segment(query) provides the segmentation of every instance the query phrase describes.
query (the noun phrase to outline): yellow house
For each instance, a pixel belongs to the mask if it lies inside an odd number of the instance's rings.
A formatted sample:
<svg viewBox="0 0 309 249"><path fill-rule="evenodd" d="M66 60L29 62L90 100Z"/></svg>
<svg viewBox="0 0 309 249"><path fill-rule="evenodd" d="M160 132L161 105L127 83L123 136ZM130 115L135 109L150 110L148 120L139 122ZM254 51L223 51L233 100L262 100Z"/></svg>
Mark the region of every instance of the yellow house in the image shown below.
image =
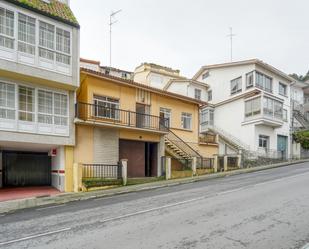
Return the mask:
<svg viewBox="0 0 309 249"><path fill-rule="evenodd" d="M199 107L207 103L198 100L162 90L128 80L108 75L89 69L82 68L80 75L80 87L77 92L76 115L75 121L76 127L76 145L74 151L74 163L89 164L100 164L115 165L122 159L128 159L128 177L138 177L161 176L161 158L167 154L177 158L204 157L209 157L217 153L218 146L214 140L209 143L199 143Z"/></svg>

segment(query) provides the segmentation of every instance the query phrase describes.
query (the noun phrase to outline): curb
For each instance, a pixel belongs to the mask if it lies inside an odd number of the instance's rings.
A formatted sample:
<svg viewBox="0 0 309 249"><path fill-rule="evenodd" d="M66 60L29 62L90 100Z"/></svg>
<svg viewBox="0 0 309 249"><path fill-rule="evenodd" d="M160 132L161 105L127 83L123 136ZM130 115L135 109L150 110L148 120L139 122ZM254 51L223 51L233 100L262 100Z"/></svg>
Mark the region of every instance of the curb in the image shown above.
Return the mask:
<svg viewBox="0 0 309 249"><path fill-rule="evenodd" d="M280 163L271 165L240 169L232 171L216 173L213 174L197 176L188 178L174 179L166 181L161 181L136 185L115 188L104 190L100 190L91 192L71 193L65 193L55 196L51 197L33 198L14 200L10 201L0 202L0 214L7 213L22 209L26 209L36 207L40 207L49 205L62 204L70 202L91 199L103 197L107 197L115 195L119 195L134 192L138 192L167 187L175 186L177 185L207 180L242 174L256 172L276 168L288 166L301 163L309 162L309 158L305 160L301 160L290 162Z"/></svg>

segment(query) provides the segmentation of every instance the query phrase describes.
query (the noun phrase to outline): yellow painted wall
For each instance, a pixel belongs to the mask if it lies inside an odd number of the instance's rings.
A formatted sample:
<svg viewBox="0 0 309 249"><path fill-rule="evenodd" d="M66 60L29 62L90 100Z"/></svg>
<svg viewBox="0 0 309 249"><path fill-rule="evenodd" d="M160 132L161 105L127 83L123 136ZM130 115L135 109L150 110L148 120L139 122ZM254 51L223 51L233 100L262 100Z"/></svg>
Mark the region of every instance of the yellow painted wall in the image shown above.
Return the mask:
<svg viewBox="0 0 309 249"><path fill-rule="evenodd" d="M65 146L64 151L65 149L65 192L73 192L73 172L74 154L74 147L70 146Z"/></svg>
<svg viewBox="0 0 309 249"><path fill-rule="evenodd" d="M160 139L161 135L148 132L135 131L126 129L121 129L119 133L119 135L120 139L135 140L139 141L156 142L160 142Z"/></svg>
<svg viewBox="0 0 309 249"><path fill-rule="evenodd" d="M84 164L93 163L93 129L95 129L91 126L81 125L76 125L76 145L74 149L74 162L77 163L82 163Z"/></svg>
<svg viewBox="0 0 309 249"><path fill-rule="evenodd" d="M185 142L192 143L198 146L199 126L199 106L196 104L166 96L161 95L158 93L151 93L151 115L159 116L160 111L160 107L171 109L171 130L177 135L182 138ZM83 82L84 86L80 88L80 92L78 96L78 101L89 103L93 103L93 94L119 99L120 109L136 112L136 88L127 86L105 79L88 75L86 76L82 74ZM147 141L159 141L160 137L158 134L149 132L136 131L125 128L120 128L120 138L125 139ZM192 114L192 130L185 130L181 128L181 112L186 112ZM218 148L214 146L203 146L202 148L203 154L211 155L218 153ZM92 139L91 136L87 136L87 139ZM88 145L82 145L86 149ZM77 140L81 139L77 135ZM93 156L87 159L93 159ZM86 144L90 142L82 142ZM85 139L83 135L82 139ZM84 130L83 132L88 132Z"/></svg>

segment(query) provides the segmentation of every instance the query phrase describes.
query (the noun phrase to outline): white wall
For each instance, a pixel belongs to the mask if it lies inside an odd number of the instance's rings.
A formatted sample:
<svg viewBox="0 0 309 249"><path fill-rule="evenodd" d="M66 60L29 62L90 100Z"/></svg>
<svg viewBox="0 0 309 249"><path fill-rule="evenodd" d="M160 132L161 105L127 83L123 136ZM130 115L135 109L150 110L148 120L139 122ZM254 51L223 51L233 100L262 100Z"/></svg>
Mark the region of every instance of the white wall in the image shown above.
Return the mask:
<svg viewBox="0 0 309 249"><path fill-rule="evenodd" d="M212 92L212 101L209 103L215 104L219 102L223 101L242 93L231 95L230 91L231 89L230 85L230 81L237 78L241 76L243 77L242 84L243 94L246 90L245 83L245 74L254 70L254 65L246 65L244 66L239 66L223 68L213 69L209 70L209 76L203 80L201 74L196 81L204 82L209 85Z"/></svg>
<svg viewBox="0 0 309 249"><path fill-rule="evenodd" d="M280 76L273 73L259 66L253 64L249 65L243 65L223 68L209 69L209 76L203 80L201 74L197 80L207 83L212 91L213 99L210 103L215 104L228 100L246 92L251 91L256 88L252 87L246 90L246 74L255 70L273 78L273 91L272 96L283 100L283 108L287 110L288 120L280 127L275 129L269 126L263 125L248 124L244 125L242 123L244 120L244 99L235 100L224 105L215 107L214 124L233 136L238 138L245 144L249 145L251 150L256 150L258 147L258 139L259 135L266 135L270 137L270 149L277 150L277 135L281 135L290 137L289 131L290 123L290 86L288 81ZM238 78L238 77L242 76L242 91L236 94L231 95L231 80ZM288 87L287 97L279 94L279 82L285 83ZM290 144L288 150L290 154ZM298 92L299 97L302 94Z"/></svg>
<svg viewBox="0 0 309 249"><path fill-rule="evenodd" d="M63 173L65 169L65 155L64 146L61 146L56 148L57 152L56 156L53 156L51 160L52 180L52 186L62 192L64 192L65 184L65 173Z"/></svg>

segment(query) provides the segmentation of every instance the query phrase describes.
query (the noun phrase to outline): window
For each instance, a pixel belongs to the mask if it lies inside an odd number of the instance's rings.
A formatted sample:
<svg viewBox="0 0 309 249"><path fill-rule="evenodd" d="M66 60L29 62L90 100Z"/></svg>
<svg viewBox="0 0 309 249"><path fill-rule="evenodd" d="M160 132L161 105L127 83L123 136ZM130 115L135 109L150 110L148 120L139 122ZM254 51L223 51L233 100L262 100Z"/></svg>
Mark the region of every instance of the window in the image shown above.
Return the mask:
<svg viewBox="0 0 309 249"><path fill-rule="evenodd" d="M27 87L23 86L19 86L19 91L18 95L19 99L19 120L24 121L34 122L35 121L34 112L34 89L32 88Z"/></svg>
<svg viewBox="0 0 309 249"><path fill-rule="evenodd" d="M279 94L285 96L287 96L287 85L283 84L284 83L279 82Z"/></svg>
<svg viewBox="0 0 309 249"><path fill-rule="evenodd" d="M231 94L235 94L242 91L242 77L240 77L231 81Z"/></svg>
<svg viewBox="0 0 309 249"><path fill-rule="evenodd" d="M261 113L261 98L256 98L245 102L245 117L249 117L257 115Z"/></svg>
<svg viewBox="0 0 309 249"><path fill-rule="evenodd" d="M191 130L192 126L192 114L186 113L182 113L181 120L181 126L184 130L185 129Z"/></svg>
<svg viewBox="0 0 309 249"><path fill-rule="evenodd" d="M207 92L208 98L207 96L208 101L212 101L212 90L210 90Z"/></svg>
<svg viewBox="0 0 309 249"><path fill-rule="evenodd" d="M18 15L18 51L26 53L33 55L35 54L35 19L20 13Z"/></svg>
<svg viewBox="0 0 309 249"><path fill-rule="evenodd" d="M40 45L39 52L39 56L50 60L54 60L54 51L53 53L54 47L54 33L55 28L54 26L41 21L40 20L39 31L39 47Z"/></svg>
<svg viewBox="0 0 309 249"><path fill-rule="evenodd" d="M71 47L70 49L71 44L70 37L70 32L64 30L59 28L57 28L56 31L56 51L57 49L56 57L56 61L60 63L70 65L70 56Z"/></svg>
<svg viewBox="0 0 309 249"><path fill-rule="evenodd" d="M283 120L283 103L280 102L266 97L264 97L263 104L263 110L265 115L279 119Z"/></svg>
<svg viewBox="0 0 309 249"><path fill-rule="evenodd" d="M288 120L287 114L287 110L285 109L283 109L283 120L286 121Z"/></svg>
<svg viewBox="0 0 309 249"><path fill-rule="evenodd" d="M54 123L55 125L66 126L68 125L68 97L67 95L58 93L54 93Z"/></svg>
<svg viewBox="0 0 309 249"><path fill-rule="evenodd" d="M0 46L5 47L10 49L14 49L14 12L7 10L3 8L0 8Z"/></svg>
<svg viewBox="0 0 309 249"><path fill-rule="evenodd" d="M278 119L281 119L282 121L283 117L283 104L277 101L274 101L274 117Z"/></svg>
<svg viewBox="0 0 309 249"><path fill-rule="evenodd" d="M171 127L171 110L166 108L160 108L160 117L165 119L169 119L168 120L169 127Z"/></svg>
<svg viewBox="0 0 309 249"><path fill-rule="evenodd" d="M119 100L103 96L99 96L95 95L94 98L95 111L95 115L96 117L114 119L119 119Z"/></svg>
<svg viewBox="0 0 309 249"><path fill-rule="evenodd" d="M268 150L269 146L269 138L268 136L260 135L259 136L259 147L264 149L267 150Z"/></svg>
<svg viewBox="0 0 309 249"><path fill-rule="evenodd" d="M269 77L259 72L256 72L256 86L259 88L268 92L272 92L272 78Z"/></svg>
<svg viewBox="0 0 309 249"><path fill-rule="evenodd" d="M0 82L0 118L7 119L15 119L15 86L12 84L8 84Z"/></svg>
<svg viewBox="0 0 309 249"><path fill-rule="evenodd" d="M195 99L201 100L201 90L199 89L194 89L195 95Z"/></svg>
<svg viewBox="0 0 309 249"><path fill-rule="evenodd" d="M202 76L202 80L207 79L205 78L209 77L209 72L205 72Z"/></svg>
<svg viewBox="0 0 309 249"><path fill-rule="evenodd" d="M38 92L38 122L41 123L49 124L53 124L53 93L48 91L40 90Z"/></svg>
<svg viewBox="0 0 309 249"><path fill-rule="evenodd" d="M127 79L128 77L127 73L123 72L120 74L122 74L122 78Z"/></svg>
<svg viewBox="0 0 309 249"><path fill-rule="evenodd" d="M254 79L253 76L253 72L249 72L251 73L246 74L246 88L254 87L253 86L253 82L254 84L253 79Z"/></svg>
<svg viewBox="0 0 309 249"><path fill-rule="evenodd" d="M214 123L214 112L213 110L205 109L201 111L201 121L200 119L201 125L213 125Z"/></svg>

